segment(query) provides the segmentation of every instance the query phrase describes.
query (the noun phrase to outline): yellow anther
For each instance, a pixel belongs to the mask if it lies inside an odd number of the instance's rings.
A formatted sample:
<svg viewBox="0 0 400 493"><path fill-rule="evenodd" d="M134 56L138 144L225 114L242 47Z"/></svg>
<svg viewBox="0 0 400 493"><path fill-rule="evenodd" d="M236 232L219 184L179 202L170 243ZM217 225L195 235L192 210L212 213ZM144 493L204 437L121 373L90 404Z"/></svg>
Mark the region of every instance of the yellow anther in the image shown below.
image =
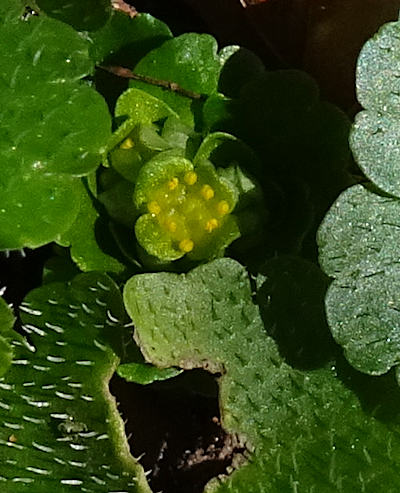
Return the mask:
<svg viewBox="0 0 400 493"><path fill-rule="evenodd" d="M175 190L177 187L179 183L179 181L177 177L172 177L168 182L168 189L171 190Z"/></svg>
<svg viewBox="0 0 400 493"><path fill-rule="evenodd" d="M132 139L129 137L123 141L120 146L121 149L126 149L126 150L130 149L134 147L134 143Z"/></svg>
<svg viewBox="0 0 400 493"><path fill-rule="evenodd" d="M214 196L214 191L210 185L206 184L201 188L201 194L205 200L209 200L213 198Z"/></svg>
<svg viewBox="0 0 400 493"><path fill-rule="evenodd" d="M197 181L197 175L194 171L190 171L186 173L184 177L184 181L189 185L194 185Z"/></svg>
<svg viewBox="0 0 400 493"><path fill-rule="evenodd" d="M177 226L176 222L170 219L171 220L167 220L166 225L167 230L172 233L176 232L177 228Z"/></svg>
<svg viewBox="0 0 400 493"><path fill-rule="evenodd" d="M222 200L218 203L217 208L218 213L222 216L225 215L229 212L229 207L230 209L228 202L224 200Z"/></svg>
<svg viewBox="0 0 400 493"><path fill-rule="evenodd" d="M188 239L182 239L184 240L180 241L179 246L180 250L186 253L187 253L193 250L194 244L192 240Z"/></svg>
<svg viewBox="0 0 400 493"><path fill-rule="evenodd" d="M157 202L156 201L152 201L148 203L147 207L149 212L153 215L157 215L160 213L161 209L161 208Z"/></svg>
<svg viewBox="0 0 400 493"><path fill-rule="evenodd" d="M210 233L215 229L218 228L219 224L218 220L215 218L211 218L213 219L208 220L205 227L205 230Z"/></svg>

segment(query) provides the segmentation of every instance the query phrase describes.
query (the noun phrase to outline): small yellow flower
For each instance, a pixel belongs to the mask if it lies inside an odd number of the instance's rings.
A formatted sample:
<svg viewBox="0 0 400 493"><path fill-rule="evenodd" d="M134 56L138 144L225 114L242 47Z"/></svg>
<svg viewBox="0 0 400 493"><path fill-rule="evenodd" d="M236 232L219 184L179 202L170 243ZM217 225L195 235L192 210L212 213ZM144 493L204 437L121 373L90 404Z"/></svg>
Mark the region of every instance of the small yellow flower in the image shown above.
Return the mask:
<svg viewBox="0 0 400 493"><path fill-rule="evenodd" d="M197 181L198 178L196 173L194 171L190 171L185 174L184 179L185 183L189 185L194 185Z"/></svg>
<svg viewBox="0 0 400 493"><path fill-rule="evenodd" d="M201 194L206 201L207 199L207 201L213 198L215 194L214 190L213 189L210 185L206 184L201 188Z"/></svg>
<svg viewBox="0 0 400 493"><path fill-rule="evenodd" d="M122 149L128 150L134 147L134 143L132 139L129 137L123 141L120 146L121 150Z"/></svg>
<svg viewBox="0 0 400 493"><path fill-rule="evenodd" d="M161 208L157 202L156 201L152 201L148 203L147 207L149 212L153 215L157 215L161 212Z"/></svg>
<svg viewBox="0 0 400 493"><path fill-rule="evenodd" d="M218 203L217 208L218 213L222 216L225 215L229 212L229 205L227 201L223 200L222 200Z"/></svg>
<svg viewBox="0 0 400 493"><path fill-rule="evenodd" d="M172 177L168 182L168 189L172 191L173 190L174 190L178 187L179 181L177 177Z"/></svg>
<svg viewBox="0 0 400 493"><path fill-rule="evenodd" d="M213 219L208 220L205 226L205 230L210 233L217 228L218 228L219 224L218 220L215 218L211 218Z"/></svg>
<svg viewBox="0 0 400 493"><path fill-rule="evenodd" d="M180 241L179 246L180 250L186 253L187 253L193 250L194 246L194 242L190 239L187 238Z"/></svg>

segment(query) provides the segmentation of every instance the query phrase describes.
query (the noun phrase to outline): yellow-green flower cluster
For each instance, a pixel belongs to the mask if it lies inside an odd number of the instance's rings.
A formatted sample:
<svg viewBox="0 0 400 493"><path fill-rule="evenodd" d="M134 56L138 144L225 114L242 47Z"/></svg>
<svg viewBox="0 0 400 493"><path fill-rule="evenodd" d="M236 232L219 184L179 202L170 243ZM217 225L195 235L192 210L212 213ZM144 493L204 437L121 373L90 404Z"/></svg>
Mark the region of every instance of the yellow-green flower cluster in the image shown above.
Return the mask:
<svg viewBox="0 0 400 493"><path fill-rule="evenodd" d="M135 230L138 241L147 252L163 260L175 260L187 254L194 259L210 258L216 255L239 235L236 219L231 213L236 203L236 195L229 183L218 175L210 161L203 161L195 167L188 159L165 152L160 154L144 165L139 174L135 191L135 203L143 212L136 223Z"/></svg>

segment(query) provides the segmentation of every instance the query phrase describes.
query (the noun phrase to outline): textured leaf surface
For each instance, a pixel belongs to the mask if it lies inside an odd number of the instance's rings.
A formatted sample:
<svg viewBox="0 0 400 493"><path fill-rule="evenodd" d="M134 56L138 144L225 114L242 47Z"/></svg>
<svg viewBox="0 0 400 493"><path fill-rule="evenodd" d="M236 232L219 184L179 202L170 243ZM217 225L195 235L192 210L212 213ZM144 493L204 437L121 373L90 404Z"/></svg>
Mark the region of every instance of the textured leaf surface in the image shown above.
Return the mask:
<svg viewBox="0 0 400 493"><path fill-rule="evenodd" d="M110 117L104 100L94 90L78 81L93 71L93 63L89 58L89 43L69 26L45 16L34 16L25 21L15 17L0 26L0 45L16 47L12 50L3 50L0 57L1 80L0 85L0 157L2 164L0 210L0 248L36 247L53 240L56 235L69 227L77 214L79 203L74 187L74 177L87 174L98 166L101 153L110 135Z"/></svg>
<svg viewBox="0 0 400 493"><path fill-rule="evenodd" d="M320 262L326 273L335 279L328 292L326 302L329 323L334 337L344 347L346 356L354 367L370 374L382 374L400 362L400 320L398 316L400 289L398 281L399 252L400 172L399 160L400 140L399 110L400 70L399 60L400 46L400 22L385 24L364 46L359 57L357 69L357 96L364 109L357 116L351 134L351 146L357 162L363 171L372 181L372 185L352 187L342 194L329 211L320 228L318 239L320 250Z"/></svg>
<svg viewBox="0 0 400 493"><path fill-rule="evenodd" d="M63 493L74 491L99 492L149 492L142 469L130 455L123 424L108 389L108 382L119 362L120 347L123 311L118 289L106 275L95 274L82 274L70 283L48 284L31 292L20 307L24 331L28 333L30 342L15 333L12 343L15 354L12 368L0 382L0 478L3 492L17 493L29 490L36 493L51 490Z"/></svg>
<svg viewBox="0 0 400 493"><path fill-rule="evenodd" d="M294 491L334 493L360 491L371 493L379 491L384 481L386 490L395 493L399 488L398 468L400 457L400 441L397 437L399 421L398 412L399 390L392 384L394 417L390 426L365 411L353 391L358 386L356 373L345 376L342 368L329 367L305 372L294 370L283 361L273 340L266 333L256 306L252 303L250 285L245 270L232 259L220 259L202 266L184 275L166 273L137 275L127 283L124 294L125 304L136 328L135 336L148 360L164 368L176 365L183 368L201 367L223 375L219 377L222 424L230 433L238 433L252 453L249 462L237 470L226 479L214 479L206 488L207 492L261 493Z"/></svg>
<svg viewBox="0 0 400 493"><path fill-rule="evenodd" d="M400 138L399 109L400 95L400 64L399 60L400 46L400 22L393 22L383 26L377 34L364 45L358 61L357 72L357 94L359 101L365 110L357 115L351 138L352 149L359 165L367 176L378 186L383 190L400 198L400 167L399 160Z"/></svg>
<svg viewBox="0 0 400 493"><path fill-rule="evenodd" d="M337 278L329 289L326 302L329 323L334 337L344 348L347 359L358 369L373 374L382 374L398 363L400 358L400 331L399 302L400 296L398 246L400 242L400 201L390 196L383 196L358 184L343 193L326 216L320 228L318 238L320 249L320 261L323 268L330 276Z"/></svg>
<svg viewBox="0 0 400 493"><path fill-rule="evenodd" d="M12 329L14 324L15 318L12 311L3 298L0 298L0 377L7 371L10 366L13 357L13 353L12 348L10 344L13 333Z"/></svg>

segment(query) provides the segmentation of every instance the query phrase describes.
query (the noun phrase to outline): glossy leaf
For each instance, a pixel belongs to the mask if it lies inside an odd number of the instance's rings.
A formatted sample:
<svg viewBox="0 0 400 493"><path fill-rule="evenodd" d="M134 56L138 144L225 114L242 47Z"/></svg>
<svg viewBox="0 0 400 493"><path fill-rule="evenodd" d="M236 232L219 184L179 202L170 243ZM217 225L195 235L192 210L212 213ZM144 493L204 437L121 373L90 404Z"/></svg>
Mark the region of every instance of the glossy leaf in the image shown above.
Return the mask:
<svg viewBox="0 0 400 493"><path fill-rule="evenodd" d="M111 13L111 6L109 0L59 0L55 2L52 0L36 0L38 7L48 15L74 27L75 29L85 31L90 31L98 29L105 24Z"/></svg>
<svg viewBox="0 0 400 493"><path fill-rule="evenodd" d="M0 59L2 78L0 82L0 105L2 109L2 122L0 130L0 155L2 166L0 205L0 249L12 249L27 246L34 248L54 240L57 235L68 229L76 217L79 206L79 199L75 189L77 182L75 177L86 175L98 166L101 154L110 134L110 117L104 100L92 88L78 82L93 70L93 63L90 59L88 42L69 26L44 16L31 16L28 20L17 20L0 25L0 44L18 46L18 50L3 50Z"/></svg>
<svg viewBox="0 0 400 493"><path fill-rule="evenodd" d="M160 80L172 82L178 84L181 88L199 94L211 94L217 91L218 81L221 65L217 52L217 44L214 38L205 34L187 33L167 41L144 57L136 66L134 70L137 74ZM194 126L193 106L195 102L190 98L173 91L144 82L132 81L131 86L142 89L166 102L180 117L184 123Z"/></svg>
<svg viewBox="0 0 400 493"><path fill-rule="evenodd" d="M132 19L127 15L121 12L114 11L104 26L89 34L92 41L91 51L92 57L97 63L101 62L106 59L108 61L118 54L118 61L122 66L131 67L136 64L139 60L151 50L156 48L164 42L172 37L171 31L164 23L148 14L141 13Z"/></svg>

